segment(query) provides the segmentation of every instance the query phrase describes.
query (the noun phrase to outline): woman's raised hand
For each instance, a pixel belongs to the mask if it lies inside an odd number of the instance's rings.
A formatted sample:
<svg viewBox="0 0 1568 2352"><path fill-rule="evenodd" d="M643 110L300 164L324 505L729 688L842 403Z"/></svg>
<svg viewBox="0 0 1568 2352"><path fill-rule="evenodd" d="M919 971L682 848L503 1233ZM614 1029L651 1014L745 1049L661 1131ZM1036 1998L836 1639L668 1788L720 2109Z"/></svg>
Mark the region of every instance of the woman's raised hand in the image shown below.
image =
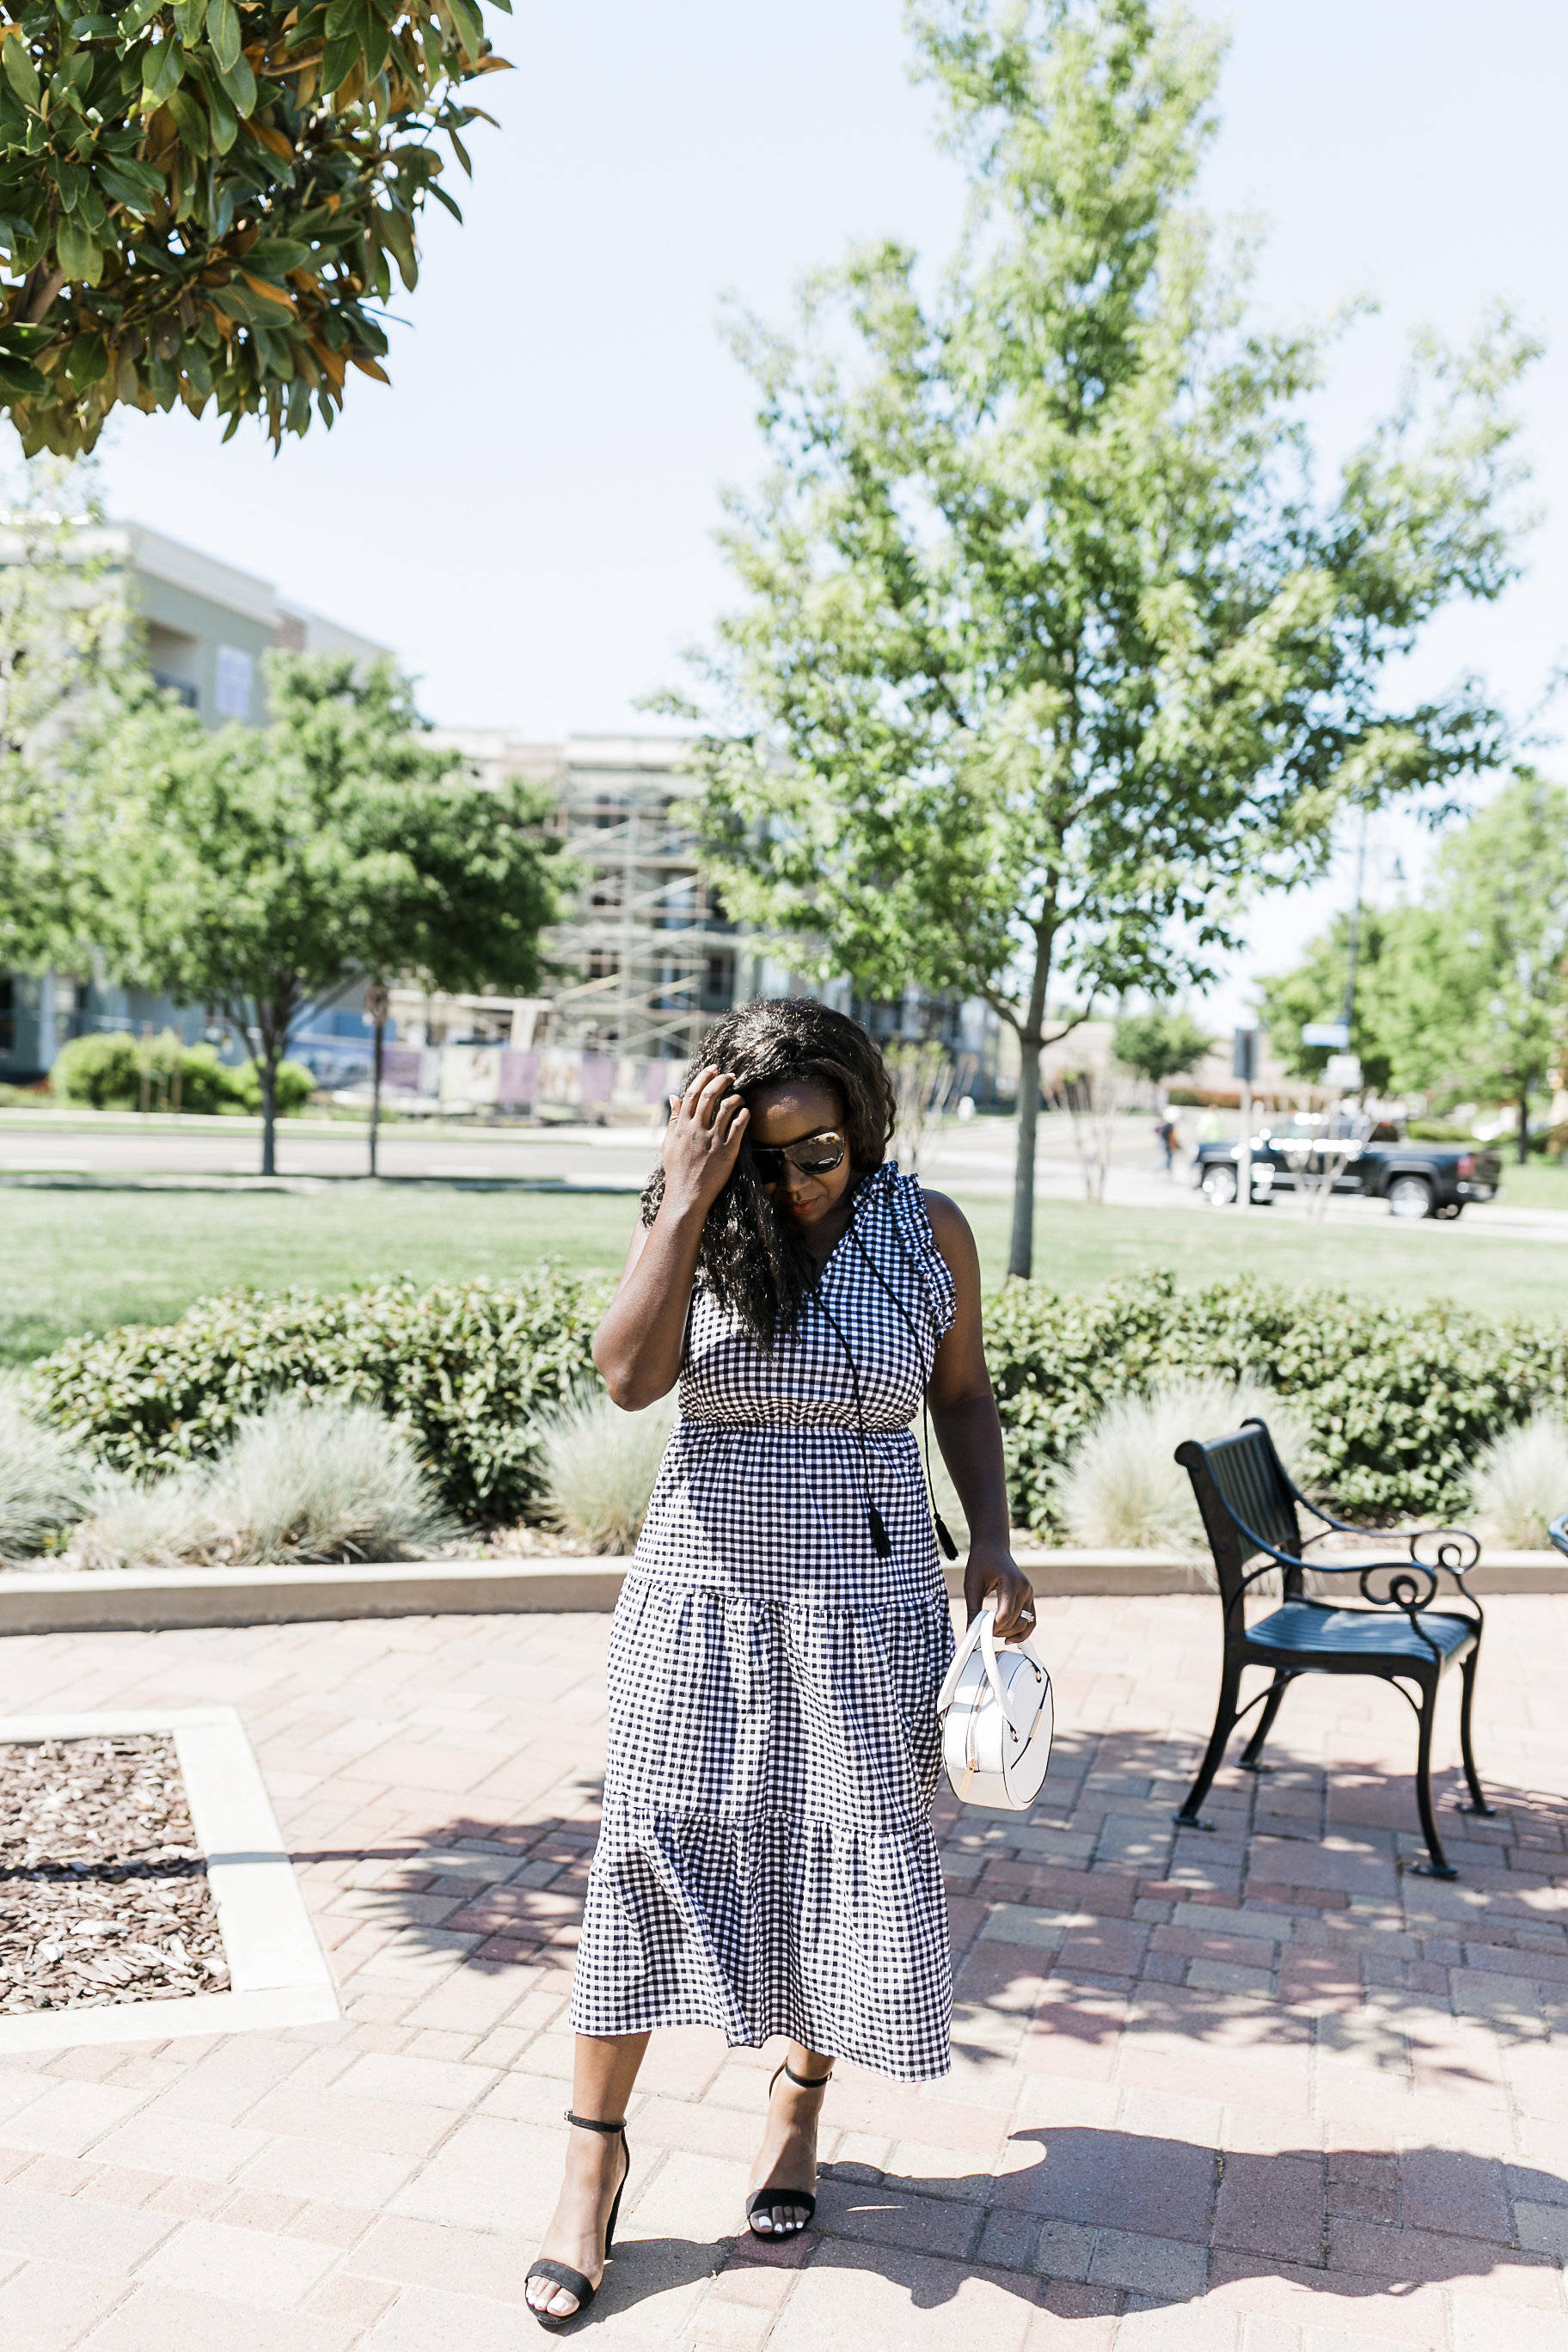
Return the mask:
<svg viewBox="0 0 1568 2352"><path fill-rule="evenodd" d="M733 1074L705 1067L699 1071L683 1097L674 1098L661 1153L666 1181L666 1195L676 1208L699 1210L705 1215L733 1171L750 1113L736 1087Z"/></svg>

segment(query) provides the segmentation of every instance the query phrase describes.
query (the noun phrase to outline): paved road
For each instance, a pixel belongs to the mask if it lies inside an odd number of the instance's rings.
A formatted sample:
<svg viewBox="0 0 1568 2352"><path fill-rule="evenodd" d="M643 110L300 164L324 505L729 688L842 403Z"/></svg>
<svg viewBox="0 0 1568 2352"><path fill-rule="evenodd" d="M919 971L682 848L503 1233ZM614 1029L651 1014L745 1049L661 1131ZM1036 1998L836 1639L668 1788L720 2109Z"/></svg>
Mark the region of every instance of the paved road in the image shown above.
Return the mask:
<svg viewBox="0 0 1568 2352"><path fill-rule="evenodd" d="M90 1119L30 1112L0 1114L0 1178L258 1181L259 1132L252 1120L179 1120L155 1115ZM405 1121L383 1129L380 1160L383 1176L398 1180L556 1183L584 1190L639 1191L658 1150L658 1134L649 1126L479 1129L443 1125L437 1130ZM1013 1187L1014 1128L1011 1121L985 1119L943 1131L928 1148L921 1171L935 1186L973 1196L1007 1197ZM1106 1197L1113 1205L1216 1214L1194 1191L1184 1170L1169 1178L1156 1168L1146 1120L1135 1119L1117 1138ZM279 1131L279 1168L288 1181L351 1181L364 1176L367 1145L363 1126L300 1120L285 1122ZM1041 1199L1077 1200L1084 1196L1083 1174L1066 1124L1047 1118L1040 1132L1035 1192ZM1467 1213L1465 1231L1568 1241L1568 1212L1512 1205L1504 1201ZM1386 1206L1343 1197L1331 1203L1334 1221L1386 1221ZM1262 1213L1272 1218L1301 1217L1303 1208L1282 1200Z"/></svg>

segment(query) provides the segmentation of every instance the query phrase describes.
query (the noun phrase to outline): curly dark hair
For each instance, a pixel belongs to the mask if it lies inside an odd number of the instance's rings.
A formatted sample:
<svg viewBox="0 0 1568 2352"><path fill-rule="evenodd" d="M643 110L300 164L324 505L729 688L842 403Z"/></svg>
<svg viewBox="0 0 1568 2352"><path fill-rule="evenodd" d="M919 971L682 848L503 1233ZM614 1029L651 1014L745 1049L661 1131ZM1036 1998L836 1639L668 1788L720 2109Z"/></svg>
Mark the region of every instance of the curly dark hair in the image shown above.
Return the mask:
<svg viewBox="0 0 1568 2352"><path fill-rule="evenodd" d="M735 1010L706 1034L682 1082L683 1092L703 1066L733 1071L738 1091L750 1102L760 1090L787 1081L815 1082L832 1093L839 1107L852 1167L860 1175L882 1165L895 1121L895 1096L879 1047L858 1023L813 999L757 999ZM775 1210L757 1178L749 1150L742 1145L737 1164L705 1219L699 1257L700 1272L714 1297L766 1346L795 1328L815 1283L817 1270L801 1237ZM658 1168L641 1196L643 1222L651 1225L664 1193L664 1171Z"/></svg>

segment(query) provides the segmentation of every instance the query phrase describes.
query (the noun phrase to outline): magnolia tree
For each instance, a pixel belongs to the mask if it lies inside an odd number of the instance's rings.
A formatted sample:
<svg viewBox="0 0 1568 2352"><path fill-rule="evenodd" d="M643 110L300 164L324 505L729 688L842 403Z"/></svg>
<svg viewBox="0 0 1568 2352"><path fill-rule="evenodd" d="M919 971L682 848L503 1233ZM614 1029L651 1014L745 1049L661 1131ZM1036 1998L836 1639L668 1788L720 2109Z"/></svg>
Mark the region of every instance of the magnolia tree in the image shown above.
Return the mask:
<svg viewBox="0 0 1568 2352"><path fill-rule="evenodd" d="M1447 602L1496 595L1513 573L1504 498L1512 479L1510 392L1530 350L1504 319L1459 354L1423 346L1400 405L1320 490L1304 432L1303 403L1323 373L1324 333L1268 334L1246 320L1244 257L1227 252L1188 200L1213 121L1219 37L1141 0L930 0L911 11L918 68L934 86L972 190L968 234L933 295L906 247L879 243L811 282L795 334L742 324L737 347L757 383L771 465L755 492L731 501L726 550L746 593L704 664L708 852L731 909L870 995L978 994L1016 1032L1022 1066L1011 1271L1030 1272L1039 1055L1100 993L1169 998L1212 978L1247 892L1321 870L1341 805L1439 784L1495 753L1500 722L1471 683L1440 701L1399 703L1386 675Z"/></svg>
<svg viewBox="0 0 1568 2352"><path fill-rule="evenodd" d="M243 415L261 415L273 440L334 418L351 365L383 381L386 338L378 315L397 277L410 289L416 281L416 224L429 196L462 217L443 185L441 139L468 170L461 132L479 112L461 96L466 85L505 63L491 54L476 0L334 0L297 6L272 0L137 0L110 12L84 14L74 0L37 0L0 26L0 247L9 264L0 316L0 394L29 452L90 450L112 406L215 408L234 431Z"/></svg>

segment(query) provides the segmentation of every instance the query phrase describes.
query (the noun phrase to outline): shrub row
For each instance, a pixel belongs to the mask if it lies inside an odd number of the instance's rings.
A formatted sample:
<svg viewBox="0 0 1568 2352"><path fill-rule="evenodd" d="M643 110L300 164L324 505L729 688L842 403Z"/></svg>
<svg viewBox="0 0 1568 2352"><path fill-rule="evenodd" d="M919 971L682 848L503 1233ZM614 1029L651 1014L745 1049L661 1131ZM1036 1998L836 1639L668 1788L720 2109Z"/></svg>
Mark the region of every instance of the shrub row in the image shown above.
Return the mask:
<svg viewBox="0 0 1568 2352"><path fill-rule="evenodd" d="M1016 1514L1021 1523L1049 1531L1053 1475L1084 1430L1109 1401L1180 1373L1255 1378L1298 1402L1313 1432L1307 1477L1312 1492L1353 1517L1387 1524L1403 1517L1439 1519L1467 1508L1469 1473L1482 1446L1541 1406L1560 1406L1568 1395L1568 1326L1495 1321L1441 1302L1408 1307L1330 1291L1293 1291L1243 1277L1186 1291L1164 1270L1116 1281L1096 1294L1063 1296L1035 1286L1008 1286L989 1307L986 1340L1005 1434Z"/></svg>
<svg viewBox="0 0 1568 2352"><path fill-rule="evenodd" d="M1243 1278L1184 1291L1171 1273L1155 1271L1081 1296L1010 1285L987 1307L986 1334L1018 1524L1051 1532L1055 1473L1106 1403L1182 1373L1258 1379L1298 1402L1313 1432L1309 1474L1314 1491L1358 1518L1442 1517L1466 1509L1469 1472L1482 1446L1538 1408L1568 1400L1568 1328L1495 1321L1440 1303L1408 1308L1328 1292L1294 1292ZM542 1491L539 1417L593 1377L588 1348L599 1295L577 1279L548 1270L510 1286L477 1282L419 1292L405 1279L341 1296L230 1294L197 1303L177 1324L74 1340L37 1368L48 1417L84 1434L113 1465L142 1473L216 1454L242 1417L280 1390L332 1391L373 1402L409 1423L449 1506L469 1520L510 1520Z"/></svg>
<svg viewBox="0 0 1568 2352"><path fill-rule="evenodd" d="M181 1108L194 1114L216 1114L226 1109L260 1110L260 1081L253 1060L233 1066L222 1063L210 1044L184 1045L171 1029L146 1045L125 1033L91 1033L68 1042L57 1056L49 1076L55 1097L99 1109L140 1108L144 1076L150 1080L155 1100L163 1107L172 1101L174 1077L178 1074ZM304 1066L286 1060L278 1068L275 1092L278 1115L292 1116L302 1108L315 1087L314 1076Z"/></svg>
<svg viewBox="0 0 1568 2352"><path fill-rule="evenodd" d="M334 1297L298 1289L272 1297L233 1292L198 1302L174 1326L129 1328L71 1341L37 1368L40 1406L51 1421L81 1433L110 1465L142 1475L215 1455L230 1440L236 1423L280 1391L329 1391L374 1404L407 1423L447 1506L470 1521L513 1521L540 1487L539 1419L593 1374L588 1348L598 1308L582 1281L548 1270L506 1287L480 1281L419 1290L406 1278Z"/></svg>

